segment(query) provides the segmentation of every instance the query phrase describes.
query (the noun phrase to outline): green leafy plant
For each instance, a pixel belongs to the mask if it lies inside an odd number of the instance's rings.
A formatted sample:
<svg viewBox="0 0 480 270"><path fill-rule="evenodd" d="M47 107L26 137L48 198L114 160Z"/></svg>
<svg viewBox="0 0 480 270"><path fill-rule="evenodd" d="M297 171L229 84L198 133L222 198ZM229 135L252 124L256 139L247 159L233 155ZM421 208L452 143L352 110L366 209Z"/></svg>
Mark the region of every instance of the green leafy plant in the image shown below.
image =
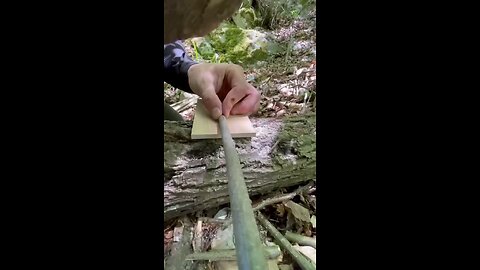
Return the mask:
<svg viewBox="0 0 480 270"><path fill-rule="evenodd" d="M200 54L198 50L198 48L195 41L192 40L192 43L194 50L195 53L194 60L197 60L197 62L200 58Z"/></svg>

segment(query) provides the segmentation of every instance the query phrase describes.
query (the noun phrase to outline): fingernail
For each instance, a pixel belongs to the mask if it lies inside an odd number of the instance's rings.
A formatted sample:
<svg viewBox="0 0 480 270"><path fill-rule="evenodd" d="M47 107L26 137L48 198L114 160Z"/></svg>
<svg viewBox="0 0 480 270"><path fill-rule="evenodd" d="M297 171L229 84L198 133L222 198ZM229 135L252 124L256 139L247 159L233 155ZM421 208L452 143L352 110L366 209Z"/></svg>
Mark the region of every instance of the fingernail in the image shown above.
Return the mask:
<svg viewBox="0 0 480 270"><path fill-rule="evenodd" d="M221 115L222 114L220 109L218 108L214 108L212 112L212 116L214 119L218 119Z"/></svg>

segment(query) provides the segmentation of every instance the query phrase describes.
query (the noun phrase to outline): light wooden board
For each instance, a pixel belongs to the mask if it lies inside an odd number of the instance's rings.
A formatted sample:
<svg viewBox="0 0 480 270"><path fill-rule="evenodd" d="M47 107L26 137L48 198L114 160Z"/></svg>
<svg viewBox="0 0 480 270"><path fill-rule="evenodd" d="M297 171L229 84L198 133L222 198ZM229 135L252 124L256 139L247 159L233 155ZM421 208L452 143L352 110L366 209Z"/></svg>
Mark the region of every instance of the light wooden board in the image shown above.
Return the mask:
<svg viewBox="0 0 480 270"><path fill-rule="evenodd" d="M212 119L209 115L200 99L199 99L196 106L191 136L192 139L212 139L221 138L220 132L220 128L218 122ZM255 130L248 116L230 116L227 118L227 122L232 138L249 137L254 137L256 134Z"/></svg>

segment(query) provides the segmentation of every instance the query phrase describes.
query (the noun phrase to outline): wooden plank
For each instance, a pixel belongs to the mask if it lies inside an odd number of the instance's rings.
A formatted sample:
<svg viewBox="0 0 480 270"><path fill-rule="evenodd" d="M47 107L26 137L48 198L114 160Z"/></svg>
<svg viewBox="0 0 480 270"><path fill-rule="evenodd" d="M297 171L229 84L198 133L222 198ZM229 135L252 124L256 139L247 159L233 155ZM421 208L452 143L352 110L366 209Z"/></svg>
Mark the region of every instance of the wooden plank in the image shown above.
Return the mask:
<svg viewBox="0 0 480 270"><path fill-rule="evenodd" d="M221 136L218 122L212 119L209 115L203 104L199 99L196 106L191 136L192 139L214 139L221 138ZM253 137L257 134L248 116L230 116L227 118L227 122L232 138Z"/></svg>

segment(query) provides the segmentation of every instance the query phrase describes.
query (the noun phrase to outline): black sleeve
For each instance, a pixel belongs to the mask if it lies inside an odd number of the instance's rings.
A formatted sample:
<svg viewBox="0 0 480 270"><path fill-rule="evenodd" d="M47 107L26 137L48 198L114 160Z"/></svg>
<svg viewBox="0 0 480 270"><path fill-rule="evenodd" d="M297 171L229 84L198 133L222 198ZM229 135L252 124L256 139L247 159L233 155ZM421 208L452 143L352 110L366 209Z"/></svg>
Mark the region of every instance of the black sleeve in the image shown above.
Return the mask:
<svg viewBox="0 0 480 270"><path fill-rule="evenodd" d="M187 73L190 66L197 63L190 59L185 51L185 50L181 41L176 41L176 42L164 45L164 70L165 81L174 87L187 92L192 93L192 91L188 83L188 77Z"/></svg>

